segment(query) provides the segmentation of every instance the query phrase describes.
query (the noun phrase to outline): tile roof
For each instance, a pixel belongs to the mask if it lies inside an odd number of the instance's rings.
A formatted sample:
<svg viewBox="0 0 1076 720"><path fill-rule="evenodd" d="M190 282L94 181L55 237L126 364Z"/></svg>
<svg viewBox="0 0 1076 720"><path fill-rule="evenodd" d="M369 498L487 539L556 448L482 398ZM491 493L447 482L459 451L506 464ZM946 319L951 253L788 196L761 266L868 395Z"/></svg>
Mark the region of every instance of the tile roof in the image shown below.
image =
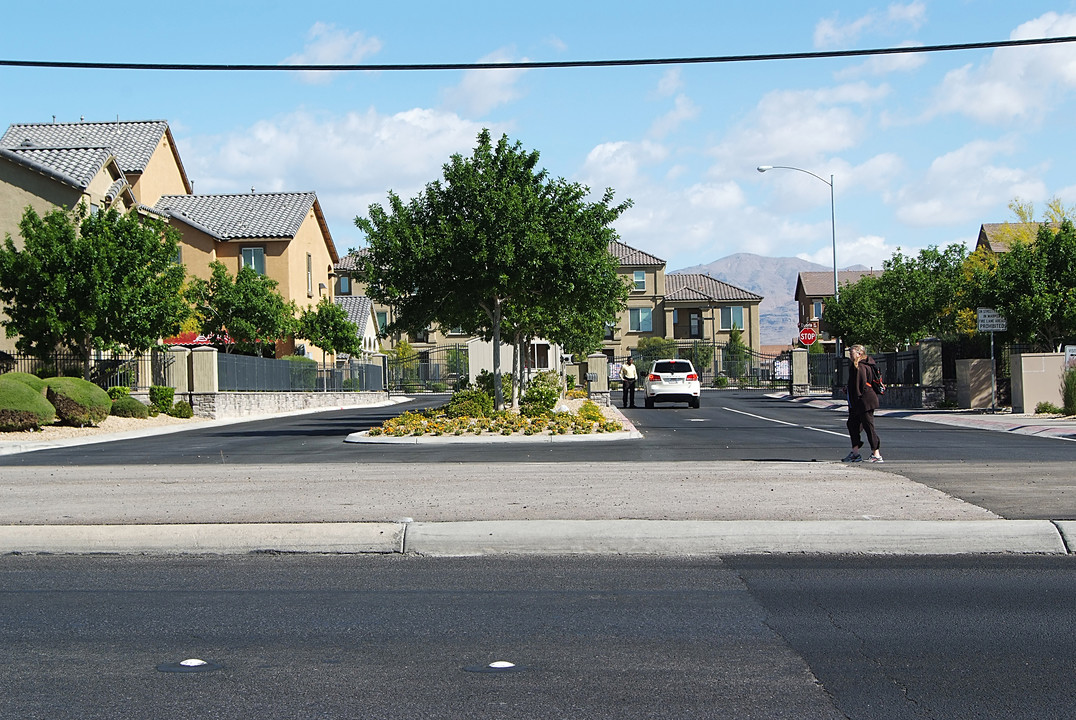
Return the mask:
<svg viewBox="0 0 1076 720"><path fill-rule="evenodd" d="M220 240L255 238L293 238L299 229L316 200L316 194L312 192L294 193L258 193L227 195L193 195L163 196L155 206L156 210L185 222Z"/></svg>
<svg viewBox="0 0 1076 720"><path fill-rule="evenodd" d="M684 301L719 302L739 301L748 302L761 302L763 297L749 291L724 282L705 274L677 274L666 275L666 289L665 300L676 302Z"/></svg>
<svg viewBox="0 0 1076 720"><path fill-rule="evenodd" d="M976 248L985 246L995 253L1009 252L1011 242L1015 239L1022 238L1033 242L1037 235L1041 223L1006 223L986 223L981 225ZM1060 223L1049 222L1045 224L1054 229L1060 229Z"/></svg>
<svg viewBox="0 0 1076 720"><path fill-rule="evenodd" d="M108 147L116 157L121 170L126 173L143 173L161 138L169 129L166 121L139 121L132 122L12 124L0 139L0 147L12 148L19 147L72 148Z"/></svg>
<svg viewBox="0 0 1076 720"><path fill-rule="evenodd" d="M650 254L627 245L617 240L614 240L609 243L609 251L619 262L623 266L665 266L665 261Z"/></svg>
<svg viewBox="0 0 1076 720"><path fill-rule="evenodd" d="M358 327L358 335L360 338L364 336L368 325L371 319L373 305L371 300L367 296L335 296L334 301L343 308L347 313L349 321L355 323ZM378 328L374 328L375 334Z"/></svg>
<svg viewBox="0 0 1076 720"><path fill-rule="evenodd" d="M68 148L6 148L0 147L0 155L19 164L52 177L76 188L86 188L93 179L114 156L108 148L100 147Z"/></svg>
<svg viewBox="0 0 1076 720"><path fill-rule="evenodd" d="M368 252L367 248L362 248L341 257L339 261L335 264L334 269L338 271L348 271L353 272L362 268L362 259Z"/></svg>
<svg viewBox="0 0 1076 720"><path fill-rule="evenodd" d="M797 296L799 296L799 289L802 288L803 294L809 297L828 297L833 295L833 271L819 271L817 272L799 272ZM838 271L838 282L839 286L854 284L867 275L877 277L882 274L882 270L852 270Z"/></svg>

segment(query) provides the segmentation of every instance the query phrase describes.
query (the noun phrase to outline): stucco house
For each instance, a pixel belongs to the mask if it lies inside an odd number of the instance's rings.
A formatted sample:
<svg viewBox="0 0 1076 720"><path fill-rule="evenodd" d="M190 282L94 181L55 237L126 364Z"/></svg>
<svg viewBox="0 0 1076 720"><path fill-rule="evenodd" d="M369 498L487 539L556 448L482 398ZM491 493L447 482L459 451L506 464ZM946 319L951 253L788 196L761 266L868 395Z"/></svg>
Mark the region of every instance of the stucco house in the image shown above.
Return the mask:
<svg viewBox="0 0 1076 720"><path fill-rule="evenodd" d="M825 326L820 324L826 301L834 296L834 274L830 271L819 271L817 272L799 272L794 298L797 303L799 311L799 328L810 326L818 333L819 342L827 345L835 342ZM838 272L837 281L839 286L854 284L866 276L878 277L882 274L881 270L844 270Z"/></svg>
<svg viewBox="0 0 1076 720"><path fill-rule="evenodd" d="M180 234L180 259L192 276L210 278L210 262L221 261L233 276L245 265L277 281L277 290L285 300L294 300L300 309L317 304L321 297L333 298L334 266L339 257L315 192L211 195L165 195L158 200L153 210L168 219ZM303 338L291 338L277 344L277 357L293 354L297 345L304 344L309 356L314 347Z"/></svg>

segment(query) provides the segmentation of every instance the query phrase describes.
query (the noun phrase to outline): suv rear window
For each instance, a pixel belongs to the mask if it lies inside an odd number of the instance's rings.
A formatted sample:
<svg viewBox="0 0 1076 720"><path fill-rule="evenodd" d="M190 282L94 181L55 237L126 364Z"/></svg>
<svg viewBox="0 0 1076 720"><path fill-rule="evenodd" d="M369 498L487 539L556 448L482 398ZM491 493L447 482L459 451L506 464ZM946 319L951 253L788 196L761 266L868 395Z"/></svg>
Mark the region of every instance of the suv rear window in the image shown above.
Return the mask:
<svg viewBox="0 0 1076 720"><path fill-rule="evenodd" d="M655 373L688 373L692 372L692 367L690 363L685 361L664 361L655 363L654 370Z"/></svg>

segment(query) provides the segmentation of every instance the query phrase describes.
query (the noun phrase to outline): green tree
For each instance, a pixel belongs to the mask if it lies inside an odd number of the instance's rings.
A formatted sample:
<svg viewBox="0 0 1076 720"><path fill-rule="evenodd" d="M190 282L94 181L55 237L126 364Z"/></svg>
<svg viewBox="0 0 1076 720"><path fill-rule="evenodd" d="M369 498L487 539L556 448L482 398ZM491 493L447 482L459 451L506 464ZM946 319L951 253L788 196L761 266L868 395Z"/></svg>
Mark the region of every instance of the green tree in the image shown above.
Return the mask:
<svg viewBox="0 0 1076 720"><path fill-rule="evenodd" d="M741 378L746 374L749 367L750 353L742 338L742 331L738 326L734 325L729 334L729 339L725 346L724 357L724 371L730 378Z"/></svg>
<svg viewBox="0 0 1076 720"><path fill-rule="evenodd" d="M636 347L638 373L642 376L649 373L654 362L661 359L675 358L677 353L677 343L673 340L655 336L640 337Z"/></svg>
<svg viewBox="0 0 1076 720"><path fill-rule="evenodd" d="M296 334L300 337L308 340L324 352L358 354L362 351L357 325L348 319L347 311L327 297L322 297L316 306L308 307L302 310L298 319Z"/></svg>
<svg viewBox="0 0 1076 720"><path fill-rule="evenodd" d="M846 345L861 344L874 348L882 348L895 347L899 341L888 329L885 323L883 307L878 277L867 275L854 284L842 286L839 300L832 300L826 303L823 316L823 321L833 335L841 338Z"/></svg>
<svg viewBox="0 0 1076 720"><path fill-rule="evenodd" d="M963 268L968 254L963 244L953 244L942 250L932 246L920 251L916 257L904 256L899 250L888 260L884 261L884 272L877 280L880 310L886 335L897 344L913 344L926 337L952 337L957 331L958 297L963 278ZM887 346L873 345L878 348Z"/></svg>
<svg viewBox="0 0 1076 720"><path fill-rule="evenodd" d="M276 290L278 282L247 267L241 268L234 278L229 274L225 265L217 260L210 264L211 275L209 279L193 278L186 291L186 296L191 304L202 334L214 338L217 343L226 343L226 352L232 353L233 349L262 356L267 346L293 333L295 329L297 308L294 303L286 301Z"/></svg>
<svg viewBox="0 0 1076 720"><path fill-rule="evenodd" d="M369 297L396 308L396 319L387 330L415 332L435 323L485 337L493 343L495 408L504 409L500 359L502 339L542 335L554 341L583 337L583 347L615 317L617 298L624 298L623 283L615 284L616 265L608 258L608 241L616 236L609 226L631 203L613 206L611 189L596 203L585 202L587 188L551 178L545 169L538 170L539 152L527 152L504 136L495 144L484 129L470 158L455 154L443 168L444 181L430 182L422 193L406 204L390 191L388 211L377 204L370 205L368 218L356 217L356 225L365 232L370 245L365 268Z"/></svg>
<svg viewBox="0 0 1076 720"><path fill-rule="evenodd" d="M1064 340L1076 337L1076 230L1071 220L1064 219L1056 232L1045 224L1040 225L1035 243L1016 242L996 259L996 268L992 276L979 276L980 298L986 306L993 307L1008 320L1009 332L1015 340L1031 344L1040 350L1050 352L1059 350Z"/></svg>
<svg viewBox="0 0 1076 720"><path fill-rule="evenodd" d="M42 217L28 206L19 225L24 244L19 250L8 235L0 252L0 300L6 304L7 319L3 321L8 337L19 336L16 345L21 351L45 358L59 348L82 357L87 375L92 350L146 351L162 337L177 332L188 311L181 292L186 270L176 262L179 235L161 222L132 213L121 214L113 210L90 215L83 203L73 211L55 209Z"/></svg>

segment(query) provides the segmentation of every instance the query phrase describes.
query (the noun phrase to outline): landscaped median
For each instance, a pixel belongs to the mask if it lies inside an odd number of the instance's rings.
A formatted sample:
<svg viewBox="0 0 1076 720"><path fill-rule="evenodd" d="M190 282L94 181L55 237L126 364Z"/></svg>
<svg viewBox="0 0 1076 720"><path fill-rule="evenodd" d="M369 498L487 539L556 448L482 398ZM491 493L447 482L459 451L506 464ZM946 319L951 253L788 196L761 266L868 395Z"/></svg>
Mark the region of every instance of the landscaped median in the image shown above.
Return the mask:
<svg viewBox="0 0 1076 720"><path fill-rule="evenodd" d="M560 402L555 410L531 415L509 410L476 416L451 414L447 406L428 410L407 412L369 430L350 434L345 441L351 443L409 444L423 442L465 442L474 443L511 442L558 442L588 440L618 440L642 437L616 408L601 407L586 399L574 398Z"/></svg>
<svg viewBox="0 0 1076 720"><path fill-rule="evenodd" d="M449 442L534 441L549 442L558 439L622 439L641 436L615 408L598 406L579 390L569 390L563 394L557 378L554 374L550 379L542 377L532 383L518 408L494 412L491 395L482 388L470 388L456 392L445 406L419 411L411 411L387 420L380 426L349 435L345 441L355 443L412 443L437 440Z"/></svg>

